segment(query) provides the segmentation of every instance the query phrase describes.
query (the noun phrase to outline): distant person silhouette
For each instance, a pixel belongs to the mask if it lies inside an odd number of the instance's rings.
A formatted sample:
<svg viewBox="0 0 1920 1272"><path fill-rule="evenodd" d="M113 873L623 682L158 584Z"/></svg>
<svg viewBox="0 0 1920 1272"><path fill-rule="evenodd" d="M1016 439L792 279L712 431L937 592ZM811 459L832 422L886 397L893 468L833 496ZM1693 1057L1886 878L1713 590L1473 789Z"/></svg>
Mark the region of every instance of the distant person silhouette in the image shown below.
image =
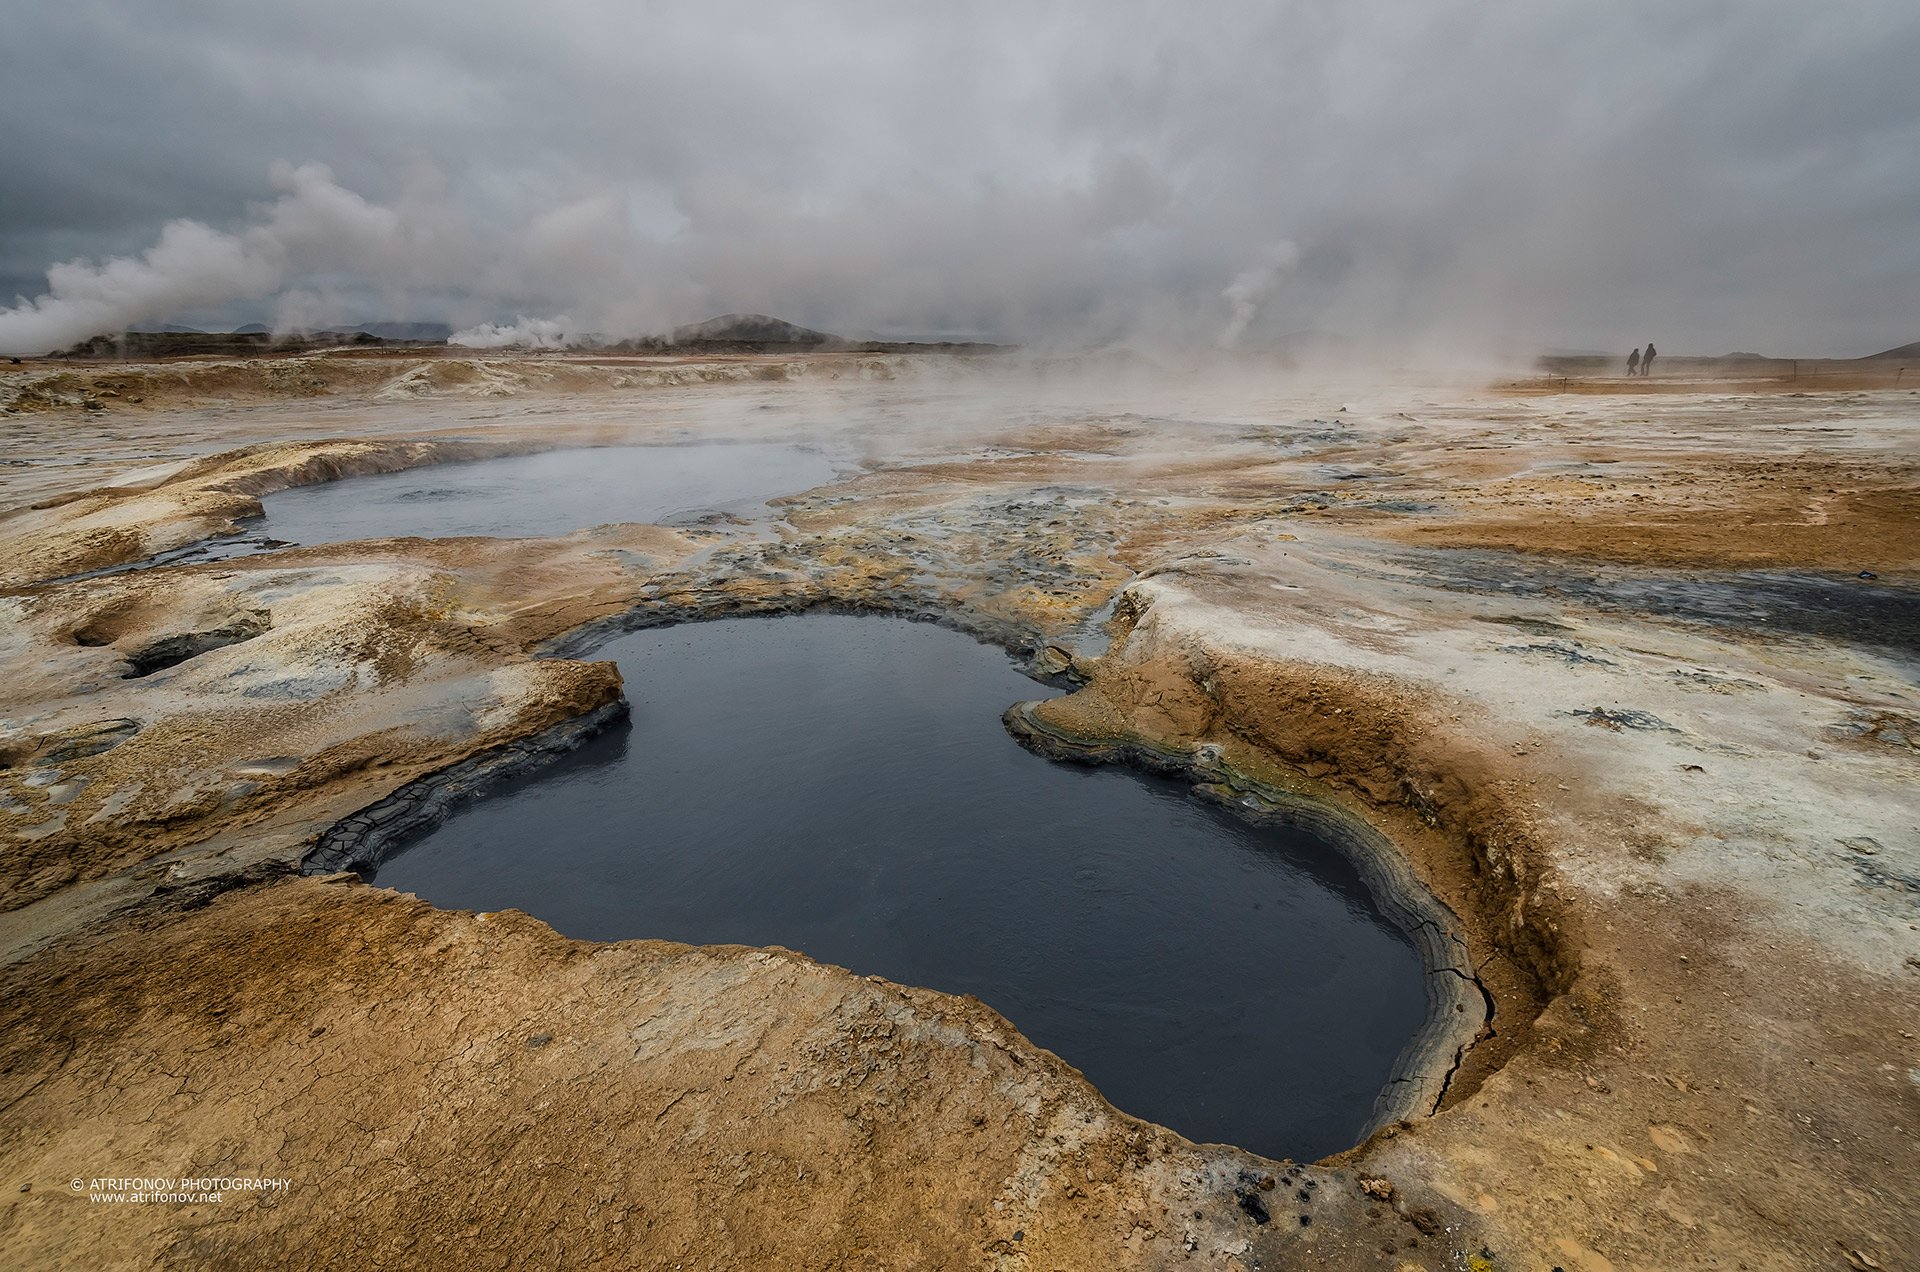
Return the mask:
<svg viewBox="0 0 1920 1272"><path fill-rule="evenodd" d="M1629 377L1637 376L1641 356L1639 348L1635 347L1630 353L1627 362L1627 373Z"/></svg>
<svg viewBox="0 0 1920 1272"><path fill-rule="evenodd" d="M1649 342L1641 361L1641 376L1649 376L1657 352L1653 344Z"/></svg>

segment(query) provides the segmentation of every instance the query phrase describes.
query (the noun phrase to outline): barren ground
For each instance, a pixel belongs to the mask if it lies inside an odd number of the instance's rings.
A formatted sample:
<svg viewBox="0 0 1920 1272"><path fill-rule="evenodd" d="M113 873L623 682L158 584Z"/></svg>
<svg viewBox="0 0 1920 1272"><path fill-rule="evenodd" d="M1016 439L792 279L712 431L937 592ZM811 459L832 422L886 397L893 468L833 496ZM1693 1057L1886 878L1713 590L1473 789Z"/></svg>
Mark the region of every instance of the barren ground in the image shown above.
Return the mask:
<svg viewBox="0 0 1920 1272"><path fill-rule="evenodd" d="M319 356L273 361L0 368L0 1240L8 1267L427 1266L1556 1269L1898 1269L1920 1261L1920 401L1907 387L1758 383L1392 386L1081 365L844 355L726 360ZM331 826L462 760L507 758L618 708L623 687L589 637L614 625L826 605L938 616L1083 681L1077 693L1008 715L1010 727L1044 750L1183 767L1227 799L1309 798L1369 822L1460 921L1494 1014L1434 1109L1316 1166L1271 1163L1132 1120L981 1003L854 976L784 951L570 942L522 914L450 914L347 876L302 876L300 862ZM858 464L856 476L782 501L767 521L593 528L551 540L386 540L78 578L226 531L276 488L439 461L568 445L693 439L806 441ZM266 1175L289 1186L196 1204L103 1204L94 1179Z"/></svg>

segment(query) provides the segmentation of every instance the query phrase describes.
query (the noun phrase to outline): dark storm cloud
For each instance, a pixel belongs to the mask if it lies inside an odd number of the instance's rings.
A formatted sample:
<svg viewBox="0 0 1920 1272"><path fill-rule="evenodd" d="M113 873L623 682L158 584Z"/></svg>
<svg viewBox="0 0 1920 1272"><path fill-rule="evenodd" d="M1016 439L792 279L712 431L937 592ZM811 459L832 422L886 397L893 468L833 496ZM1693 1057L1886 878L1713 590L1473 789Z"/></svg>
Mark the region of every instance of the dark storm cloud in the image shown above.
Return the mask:
<svg viewBox="0 0 1920 1272"><path fill-rule="evenodd" d="M288 325L371 318L554 319L550 331L639 333L728 309L758 309L837 330L1208 342L1313 328L1397 344L1621 346L1656 334L1668 348L1860 352L1920 336L1920 17L1909 1L1579 4L1302 0L1245 5L424 5L76 4L30 7L10 17L0 87L0 285L30 301L0 316L0 345L37 349L138 319L269 315Z"/></svg>

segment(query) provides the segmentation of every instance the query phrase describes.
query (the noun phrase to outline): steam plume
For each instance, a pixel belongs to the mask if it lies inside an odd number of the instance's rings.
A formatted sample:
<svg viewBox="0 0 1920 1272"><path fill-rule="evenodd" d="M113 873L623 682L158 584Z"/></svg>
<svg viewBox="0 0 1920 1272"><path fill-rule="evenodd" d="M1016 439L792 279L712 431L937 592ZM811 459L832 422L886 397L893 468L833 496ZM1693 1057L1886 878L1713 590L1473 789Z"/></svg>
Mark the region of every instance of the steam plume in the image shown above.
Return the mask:
<svg viewBox="0 0 1920 1272"><path fill-rule="evenodd" d="M1221 294L1231 307L1231 316L1218 341L1219 348L1228 349L1235 347L1264 304L1284 277L1295 269L1300 258L1294 243L1283 241L1268 247L1255 264L1239 274Z"/></svg>
<svg viewBox="0 0 1920 1272"><path fill-rule="evenodd" d="M522 347L540 349L558 349L580 342L583 338L576 326L565 315L550 319L519 317L512 324L484 323L457 331L449 337L449 343L456 346L475 348Z"/></svg>
<svg viewBox="0 0 1920 1272"><path fill-rule="evenodd" d="M297 272L334 267L376 269L390 260L402 235L399 215L338 186L324 165L274 164L270 180L281 196L263 209L256 223L238 232L224 232L193 220L176 220L163 227L156 245L140 255L112 257L97 263L70 261L49 268L47 293L0 312L0 354L42 353L187 309L271 297Z"/></svg>

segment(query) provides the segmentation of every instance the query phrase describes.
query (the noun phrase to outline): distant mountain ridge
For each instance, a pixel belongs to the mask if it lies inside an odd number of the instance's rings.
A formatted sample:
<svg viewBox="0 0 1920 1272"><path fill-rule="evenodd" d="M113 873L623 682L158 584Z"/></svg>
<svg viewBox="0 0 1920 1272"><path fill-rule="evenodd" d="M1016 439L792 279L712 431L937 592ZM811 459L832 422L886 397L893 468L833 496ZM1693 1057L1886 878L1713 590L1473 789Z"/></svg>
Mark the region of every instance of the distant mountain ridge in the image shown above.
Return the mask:
<svg viewBox="0 0 1920 1272"><path fill-rule="evenodd" d="M445 342L454 330L450 324L439 322L384 321L380 322L351 323L327 328L328 332L348 334L362 333L385 340L435 342ZM267 325L255 322L235 328L233 334L270 334L271 330ZM172 328L168 330L187 330Z"/></svg>
<svg viewBox="0 0 1920 1272"><path fill-rule="evenodd" d="M265 323L248 323L228 332L209 332L174 324L136 324L121 332L99 335L48 356L97 359L141 357L270 355L342 346L399 348L449 344L454 329L440 322L385 321L343 325L323 330L277 333ZM669 334L614 340L590 334L567 345L581 351L734 355L799 352L988 354L1012 347L974 341L851 339L759 313L731 313L674 328Z"/></svg>
<svg viewBox="0 0 1920 1272"><path fill-rule="evenodd" d="M1920 340L1868 356L1859 360L1899 359L1913 359L1920 360Z"/></svg>
<svg viewBox="0 0 1920 1272"><path fill-rule="evenodd" d="M849 338L809 328L761 313L729 313L700 322L676 327L667 336L622 340L602 347L612 350L740 354L807 351L973 354L993 352L1007 347L977 342L941 341L897 341Z"/></svg>
<svg viewBox="0 0 1920 1272"><path fill-rule="evenodd" d="M811 346L845 343L840 336L803 327L768 315L756 313L729 313L700 322L674 328L669 339L673 345L724 344L787 345Z"/></svg>
<svg viewBox="0 0 1920 1272"><path fill-rule="evenodd" d="M381 337L360 329L310 332L276 338L264 325L254 324L233 332L201 332L179 329L159 331L130 330L114 335L100 335L47 355L65 358L104 359L179 357L228 357L287 354L342 347L372 348L391 347L406 348L446 342Z"/></svg>

